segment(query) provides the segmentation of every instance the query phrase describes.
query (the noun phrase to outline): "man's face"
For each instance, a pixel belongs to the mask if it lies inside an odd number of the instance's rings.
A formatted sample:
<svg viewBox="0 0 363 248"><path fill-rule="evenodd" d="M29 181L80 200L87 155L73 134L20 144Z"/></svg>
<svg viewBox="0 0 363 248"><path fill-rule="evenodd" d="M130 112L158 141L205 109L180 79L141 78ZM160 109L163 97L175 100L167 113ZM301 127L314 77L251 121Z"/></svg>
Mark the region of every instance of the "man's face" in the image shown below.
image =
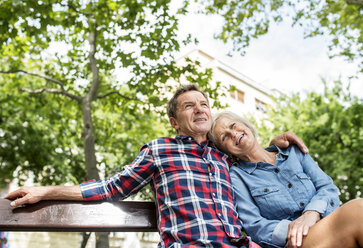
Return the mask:
<svg viewBox="0 0 363 248"><path fill-rule="evenodd" d="M171 117L170 122L174 129L176 129L179 135L187 136L191 136L199 142L206 140L207 134L211 127L212 121L210 109L207 101L203 94L197 91L189 91L180 95L177 100L178 101L176 118Z"/></svg>

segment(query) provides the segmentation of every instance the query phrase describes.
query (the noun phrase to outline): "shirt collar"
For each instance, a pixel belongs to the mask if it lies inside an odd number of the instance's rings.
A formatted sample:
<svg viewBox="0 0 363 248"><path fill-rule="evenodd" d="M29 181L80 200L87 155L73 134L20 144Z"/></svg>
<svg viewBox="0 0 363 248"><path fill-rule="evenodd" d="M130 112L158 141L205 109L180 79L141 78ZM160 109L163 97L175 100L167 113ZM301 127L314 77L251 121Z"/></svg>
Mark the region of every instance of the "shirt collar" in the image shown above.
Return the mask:
<svg viewBox="0 0 363 248"><path fill-rule="evenodd" d="M238 166L249 174L253 173L254 171L257 167L259 162L248 162L241 160L239 161L238 161L233 164L234 166ZM270 152L278 152L277 156L282 156L280 155L287 157L289 156L289 150L287 149L282 149L276 146L277 145L273 145L266 148L264 149Z"/></svg>
<svg viewBox="0 0 363 248"><path fill-rule="evenodd" d="M279 147L275 145L271 145L273 146L270 146L264 149L270 152L276 152L279 154L277 155L282 155L288 157L289 155L289 149L282 149Z"/></svg>
<svg viewBox="0 0 363 248"><path fill-rule="evenodd" d="M190 136L183 136L179 135L175 137L176 139L183 140L194 140L194 138Z"/></svg>
<svg viewBox="0 0 363 248"><path fill-rule="evenodd" d="M195 139L191 136L185 136L179 135L174 138L184 141L195 141ZM199 145L204 146L206 145L211 147L215 147L214 143L208 139L204 141Z"/></svg>

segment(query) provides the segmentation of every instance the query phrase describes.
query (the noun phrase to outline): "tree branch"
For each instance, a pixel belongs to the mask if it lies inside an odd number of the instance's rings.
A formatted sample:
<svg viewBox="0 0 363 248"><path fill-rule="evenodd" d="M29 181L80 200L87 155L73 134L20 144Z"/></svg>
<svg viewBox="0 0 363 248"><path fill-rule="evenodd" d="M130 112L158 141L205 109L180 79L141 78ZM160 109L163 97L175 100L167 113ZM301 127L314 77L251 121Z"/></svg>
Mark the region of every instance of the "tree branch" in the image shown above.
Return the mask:
<svg viewBox="0 0 363 248"><path fill-rule="evenodd" d="M94 14L90 12L84 12L77 9L74 5L70 3L64 4L61 3L60 5L64 7L67 7L73 10L74 12L90 16L94 16Z"/></svg>
<svg viewBox="0 0 363 248"><path fill-rule="evenodd" d="M29 72L22 70L12 70L8 71L0 71L0 73L7 74L23 73L29 75L37 77L42 78L50 82L52 82L58 85L62 88L63 91L65 91L64 89L64 85L63 83L59 81L54 79L47 76L42 75L30 72Z"/></svg>
<svg viewBox="0 0 363 248"><path fill-rule="evenodd" d="M346 0L347 4L362 5L363 5L363 0Z"/></svg>
<svg viewBox="0 0 363 248"><path fill-rule="evenodd" d="M91 101L96 99L97 97L97 93L99 85L99 74L97 66L97 62L95 58L96 48L97 29L97 25L95 23L93 29L93 30L90 31L89 38L90 51L89 52L89 59L93 77L92 78L92 82L90 90L88 94L89 98ZM90 19L89 23L91 27L92 21Z"/></svg>
<svg viewBox="0 0 363 248"><path fill-rule="evenodd" d="M21 90L29 93L38 94L43 93L44 91L56 94L60 94L68 97L78 102L82 102L82 98L76 95L72 94L68 92L64 89L64 84L61 82L47 76L42 75L35 73L29 72L22 70L11 70L9 71L0 71L0 73L7 74L23 73L29 75L44 79L49 82L55 83L61 87L61 90L46 88L36 90L28 89L21 89Z"/></svg>
<svg viewBox="0 0 363 248"><path fill-rule="evenodd" d="M145 103L139 99L135 98L131 98L120 93L116 91L111 91L113 92L110 92L102 96L98 96L97 99L100 99L105 98L111 95L116 94L125 99L128 100L139 101L137 102Z"/></svg>
<svg viewBox="0 0 363 248"><path fill-rule="evenodd" d="M22 91L27 92L33 94L40 94L44 92L48 92L50 93L63 95L68 97L72 99L77 101L77 102L81 103L82 99L81 97L71 94L68 92L61 90L47 88L37 89L34 90L34 89L21 88Z"/></svg>

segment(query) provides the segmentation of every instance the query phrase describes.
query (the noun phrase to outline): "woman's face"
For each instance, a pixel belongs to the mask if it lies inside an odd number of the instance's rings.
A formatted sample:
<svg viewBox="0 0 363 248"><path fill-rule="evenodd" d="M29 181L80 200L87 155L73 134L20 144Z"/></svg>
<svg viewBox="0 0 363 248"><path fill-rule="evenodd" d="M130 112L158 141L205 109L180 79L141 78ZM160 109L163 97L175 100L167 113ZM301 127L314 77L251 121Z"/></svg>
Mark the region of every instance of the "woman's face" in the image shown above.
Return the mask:
<svg viewBox="0 0 363 248"><path fill-rule="evenodd" d="M217 141L222 147L222 150L226 151L228 154L240 157L246 154L257 142L252 132L246 125L242 123L227 117L219 118L215 127L213 131L213 135Z"/></svg>

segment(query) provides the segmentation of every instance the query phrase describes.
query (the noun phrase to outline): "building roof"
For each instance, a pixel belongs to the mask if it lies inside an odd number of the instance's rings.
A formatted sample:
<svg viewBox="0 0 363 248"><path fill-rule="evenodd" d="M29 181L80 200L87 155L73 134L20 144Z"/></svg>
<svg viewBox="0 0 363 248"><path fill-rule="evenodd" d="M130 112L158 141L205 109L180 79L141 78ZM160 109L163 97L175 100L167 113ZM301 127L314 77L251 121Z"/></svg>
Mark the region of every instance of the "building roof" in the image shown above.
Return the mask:
<svg viewBox="0 0 363 248"><path fill-rule="evenodd" d="M193 54L196 53L202 54L203 56L208 58L211 61L213 61L214 66L225 73L228 74L238 80L241 81L251 87L267 95L271 96L273 95L273 91L272 90L265 87L255 81L242 73L238 70L234 68L226 63L218 59L217 59L206 52L200 49L194 49L189 52L183 56L177 59L177 60L181 60L181 59Z"/></svg>

